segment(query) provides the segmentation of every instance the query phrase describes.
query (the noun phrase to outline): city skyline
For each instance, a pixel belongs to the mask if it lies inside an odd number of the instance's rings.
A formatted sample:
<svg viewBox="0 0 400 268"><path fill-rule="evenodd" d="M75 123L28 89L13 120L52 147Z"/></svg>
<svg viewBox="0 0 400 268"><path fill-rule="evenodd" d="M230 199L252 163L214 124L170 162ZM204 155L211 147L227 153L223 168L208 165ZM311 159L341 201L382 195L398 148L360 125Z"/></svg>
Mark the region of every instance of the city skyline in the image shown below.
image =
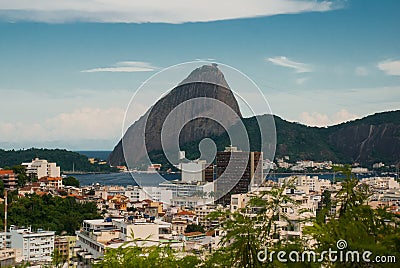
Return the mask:
<svg viewBox="0 0 400 268"><path fill-rule="evenodd" d="M299 122L307 125L328 126L379 112L398 109L400 105L400 38L397 27L400 21L397 14L400 4L396 1L250 1L227 6L224 1L210 9L206 3L195 2L193 6L182 5L182 1L170 1L170 6L163 5L158 1L150 1L146 4L126 4L122 1L104 2L105 7L98 6L95 1L55 2L42 0L34 3L7 1L0 3L1 58L0 67L0 92L4 99L0 109L0 148L11 149L34 147L111 150L120 139L123 117L130 98L143 81L168 66L201 59L226 64L238 69L251 78L260 88L269 102L273 113L287 120ZM153 99L137 109L139 117L157 100Z"/></svg>

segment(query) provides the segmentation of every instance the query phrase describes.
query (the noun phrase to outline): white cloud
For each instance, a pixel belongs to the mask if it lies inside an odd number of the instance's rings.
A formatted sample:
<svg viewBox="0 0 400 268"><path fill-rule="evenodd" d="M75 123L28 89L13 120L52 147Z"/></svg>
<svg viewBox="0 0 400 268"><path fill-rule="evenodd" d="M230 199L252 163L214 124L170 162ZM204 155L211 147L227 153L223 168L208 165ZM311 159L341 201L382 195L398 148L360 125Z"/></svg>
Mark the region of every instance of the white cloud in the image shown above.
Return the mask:
<svg viewBox="0 0 400 268"><path fill-rule="evenodd" d="M117 62L117 63L110 67L102 67L83 70L81 72L91 73L98 72L148 72L153 71L157 69L157 67L152 66L150 63L137 61L124 61L120 62Z"/></svg>
<svg viewBox="0 0 400 268"><path fill-rule="evenodd" d="M359 116L351 113L345 109L341 109L341 110L332 115L328 115L323 113L313 112L302 112L299 117L301 122L309 126L314 126L323 127L333 125L352 120L359 118Z"/></svg>
<svg viewBox="0 0 400 268"><path fill-rule="evenodd" d="M400 76L400 60L388 60L380 62L379 62L377 66L380 70L384 71L387 75Z"/></svg>
<svg viewBox="0 0 400 268"><path fill-rule="evenodd" d="M368 70L364 67L358 66L360 67L356 67L355 72L356 75L361 76L367 76L368 74Z"/></svg>
<svg viewBox="0 0 400 268"><path fill-rule="evenodd" d="M0 106L0 113L8 116L0 118L0 148L11 149L36 147L55 148L107 150L112 149L121 137L125 111L129 101L135 91L135 86L131 89L110 89L102 92L96 89L71 89L66 92L59 90L51 92L45 92L29 90L16 90L0 89L0 96L14 96ZM129 114L127 120L135 121L153 104L150 95L149 100L145 99L143 105L136 105L134 110ZM9 112L14 110L18 107L18 112Z"/></svg>
<svg viewBox="0 0 400 268"><path fill-rule="evenodd" d="M296 73L302 73L311 72L312 70L311 66L307 64L291 60L284 56L280 56L276 57L266 58L268 59L266 60L276 65L280 66L294 69Z"/></svg>
<svg viewBox="0 0 400 268"><path fill-rule="evenodd" d="M305 12L323 12L335 9L340 8L340 4L336 4L332 1L298 0L249 0L245 1L241 0L198 0L194 1L180 0L157 0L137 1L115 0L60 0L56 1L52 0L21 0L17 1L13 0L4 0L0 2L0 17L10 21L16 21L23 20L56 23L73 21L138 23L153 22L169 23L202 22L275 15L280 14L293 14Z"/></svg>
<svg viewBox="0 0 400 268"><path fill-rule="evenodd" d="M34 122L0 122L0 142L21 142L25 141L40 142L49 142L59 140L108 139L121 136L121 128L125 110L120 108L110 108L106 109L94 108L82 108L69 112L61 113L51 118L41 120Z"/></svg>

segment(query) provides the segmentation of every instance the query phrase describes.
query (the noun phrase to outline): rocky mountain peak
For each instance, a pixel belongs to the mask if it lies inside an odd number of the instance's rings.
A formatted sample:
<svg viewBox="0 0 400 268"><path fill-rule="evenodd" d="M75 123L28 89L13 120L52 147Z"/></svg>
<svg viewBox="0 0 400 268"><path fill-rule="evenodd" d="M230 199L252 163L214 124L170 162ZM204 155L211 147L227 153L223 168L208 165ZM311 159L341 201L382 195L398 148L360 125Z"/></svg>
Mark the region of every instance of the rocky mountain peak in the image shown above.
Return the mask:
<svg viewBox="0 0 400 268"><path fill-rule="evenodd" d="M137 121L129 127L123 138L114 149L109 158L110 165L119 165L127 162L130 167L136 167L141 163L148 153L153 151L166 150L162 147L161 140L161 132L165 121L170 113L179 105L193 99L202 98L201 101L196 101L187 105L183 105L183 110L176 114L174 120L166 127L173 130L180 130L180 132L171 134L167 137L163 136L164 141L167 140L166 145L170 144L169 140L171 140L178 135L180 144L184 144L197 141L207 137L212 137L221 135L224 131L237 122L241 115L238 103L228 85L223 74L219 69L216 64L202 66L192 71L189 76L180 83L166 95L158 101ZM214 99L224 103L232 109L227 109L211 100L207 102L207 99ZM218 115L222 120L218 123L207 117L211 115ZM234 110L234 115L227 110ZM187 118L194 119L188 122ZM182 127L182 122L187 122L185 123Z"/></svg>
<svg viewBox="0 0 400 268"><path fill-rule="evenodd" d="M229 85L225 79L224 75L218 67L218 65L214 63L215 64L208 65L204 65L192 71L187 78L182 81L179 85L188 84L186 83L202 82L219 85L228 89L229 89Z"/></svg>

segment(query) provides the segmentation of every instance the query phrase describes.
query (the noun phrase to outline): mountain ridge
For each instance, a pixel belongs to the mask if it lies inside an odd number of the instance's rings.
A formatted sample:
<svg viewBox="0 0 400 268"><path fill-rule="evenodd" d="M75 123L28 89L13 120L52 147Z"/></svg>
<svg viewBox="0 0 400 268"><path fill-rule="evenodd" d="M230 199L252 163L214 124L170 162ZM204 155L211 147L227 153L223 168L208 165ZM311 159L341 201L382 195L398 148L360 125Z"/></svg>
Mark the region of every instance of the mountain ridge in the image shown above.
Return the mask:
<svg viewBox="0 0 400 268"><path fill-rule="evenodd" d="M309 126L296 122L291 122L281 118L280 116L273 115L276 127L277 140L275 158L282 158L289 155L291 161L304 160L325 161L330 160L336 163L351 163L358 162L363 165L371 167L374 162L383 162L386 164L396 164L400 162L400 110L377 113L358 119L328 127L321 127ZM257 133L257 120L270 116L269 114L265 114L242 119L245 126L248 132L251 145L249 149L254 150L261 148L260 143L260 139ZM199 157L198 144L200 140L182 146L182 150L186 150L186 155L191 159L195 159ZM212 137L216 144L218 150L223 150L225 146L231 145L226 134L221 135ZM151 159L157 162L168 165L168 163L163 155L162 151L154 151L149 154ZM367 138L371 128L373 129L369 139L363 143L366 134ZM358 128L358 134L354 134Z"/></svg>

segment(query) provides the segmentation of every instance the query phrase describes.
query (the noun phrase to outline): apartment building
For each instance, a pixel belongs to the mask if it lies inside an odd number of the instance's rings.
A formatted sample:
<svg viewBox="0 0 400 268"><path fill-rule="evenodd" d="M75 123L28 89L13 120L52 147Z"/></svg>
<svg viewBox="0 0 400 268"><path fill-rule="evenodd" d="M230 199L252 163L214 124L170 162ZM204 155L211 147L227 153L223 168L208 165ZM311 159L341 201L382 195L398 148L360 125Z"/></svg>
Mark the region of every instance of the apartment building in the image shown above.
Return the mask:
<svg viewBox="0 0 400 268"><path fill-rule="evenodd" d="M150 246L159 245L163 239L167 239L171 232L171 224L165 222L142 218L138 219L130 216L123 219L111 219L111 218L91 220L84 220L82 229L76 232L77 236L75 251L81 259L89 263L95 259L102 258L107 248L116 248L134 239L138 240L131 245Z"/></svg>
<svg viewBox="0 0 400 268"><path fill-rule="evenodd" d="M36 231L32 231L31 227L27 228L19 228L12 225L10 228L9 232L6 233L6 241L7 247L19 250L21 250L22 254L22 260L33 263L46 263L51 262L51 256L54 250L55 232L53 231L46 231L39 229ZM0 236L4 239L4 231Z"/></svg>
<svg viewBox="0 0 400 268"><path fill-rule="evenodd" d="M16 189L18 180L16 176L16 174L14 174L13 170L4 170L0 169L0 180L2 180L4 184L5 189L7 190L11 190L11 191Z"/></svg>
<svg viewBox="0 0 400 268"><path fill-rule="evenodd" d="M37 158L31 161L33 162L25 163L20 164L26 168L26 172L28 176L35 177L38 179L40 179L44 177L56 178L60 177L60 167L55 164L57 163L53 163Z"/></svg>
<svg viewBox="0 0 400 268"><path fill-rule="evenodd" d="M306 187L303 190L311 192L321 193L325 190L330 188L332 185L331 181L324 179L319 179L319 177L317 176L313 176L301 175L299 176L291 176L283 178L279 178L278 181L281 184L286 184L291 183L295 185L298 189L302 189L302 187Z"/></svg>
<svg viewBox="0 0 400 268"><path fill-rule="evenodd" d="M219 223L218 219L209 219L207 216L211 213L223 208L221 205L208 204L195 207L195 213L197 218L198 224L202 225L203 226L207 229L212 229L216 228L219 224Z"/></svg>

